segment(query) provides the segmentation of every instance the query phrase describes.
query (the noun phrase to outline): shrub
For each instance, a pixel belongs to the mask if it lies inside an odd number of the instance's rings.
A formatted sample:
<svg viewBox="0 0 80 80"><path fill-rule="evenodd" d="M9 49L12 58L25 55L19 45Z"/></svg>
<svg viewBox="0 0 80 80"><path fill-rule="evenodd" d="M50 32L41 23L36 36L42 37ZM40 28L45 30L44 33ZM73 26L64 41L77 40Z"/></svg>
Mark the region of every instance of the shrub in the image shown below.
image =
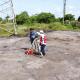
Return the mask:
<svg viewBox="0 0 80 80"><path fill-rule="evenodd" d="M48 29L57 30L67 30L67 27L63 25L59 22L54 22L56 23L50 23L48 27L50 28Z"/></svg>

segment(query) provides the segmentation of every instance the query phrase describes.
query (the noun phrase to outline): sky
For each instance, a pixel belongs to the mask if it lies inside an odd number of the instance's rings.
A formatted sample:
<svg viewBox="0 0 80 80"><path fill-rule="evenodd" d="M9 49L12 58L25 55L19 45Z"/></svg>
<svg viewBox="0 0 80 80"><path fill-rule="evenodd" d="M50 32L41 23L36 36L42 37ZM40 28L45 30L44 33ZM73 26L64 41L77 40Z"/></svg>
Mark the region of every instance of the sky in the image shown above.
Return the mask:
<svg viewBox="0 0 80 80"><path fill-rule="evenodd" d="M36 14L43 12L49 12L53 14L57 17L62 17L63 15L63 0L13 0L13 2L15 14L18 14L22 12L23 11L27 11L30 16ZM71 14L75 15L75 18L78 18L80 15L80 0L67 0L66 13L67 14L71 13Z"/></svg>

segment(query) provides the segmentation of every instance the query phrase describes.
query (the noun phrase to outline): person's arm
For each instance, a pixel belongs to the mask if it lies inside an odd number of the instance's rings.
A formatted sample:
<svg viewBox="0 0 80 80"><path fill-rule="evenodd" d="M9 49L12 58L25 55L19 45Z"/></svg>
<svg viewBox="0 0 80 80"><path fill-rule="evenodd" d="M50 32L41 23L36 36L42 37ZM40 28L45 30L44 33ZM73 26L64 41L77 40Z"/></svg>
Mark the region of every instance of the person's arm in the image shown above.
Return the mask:
<svg viewBox="0 0 80 80"><path fill-rule="evenodd" d="M38 32L37 33L40 37L40 33Z"/></svg>

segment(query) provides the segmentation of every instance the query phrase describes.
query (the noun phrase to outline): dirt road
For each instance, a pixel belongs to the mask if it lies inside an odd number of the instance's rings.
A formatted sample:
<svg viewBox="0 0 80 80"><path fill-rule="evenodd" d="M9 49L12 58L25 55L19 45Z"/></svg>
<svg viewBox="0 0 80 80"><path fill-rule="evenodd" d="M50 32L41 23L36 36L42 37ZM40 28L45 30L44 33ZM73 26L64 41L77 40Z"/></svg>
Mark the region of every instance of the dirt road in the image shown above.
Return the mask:
<svg viewBox="0 0 80 80"><path fill-rule="evenodd" d="M80 34L79 32L63 31L55 31L53 32L47 33L48 41L46 51L47 51L47 55L45 57L41 58L36 56L32 56L26 55L23 53L26 52L22 49L20 48L26 48L30 47L30 43L28 38L25 37L21 38L14 37L8 38L0 38L0 80L80 80Z"/></svg>

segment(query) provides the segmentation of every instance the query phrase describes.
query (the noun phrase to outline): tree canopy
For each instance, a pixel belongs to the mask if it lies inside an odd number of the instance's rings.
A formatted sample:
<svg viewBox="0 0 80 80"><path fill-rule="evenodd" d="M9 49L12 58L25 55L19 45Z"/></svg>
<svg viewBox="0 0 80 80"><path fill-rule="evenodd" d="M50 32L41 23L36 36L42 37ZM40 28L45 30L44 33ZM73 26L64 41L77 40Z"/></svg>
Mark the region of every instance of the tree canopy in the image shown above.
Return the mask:
<svg viewBox="0 0 80 80"><path fill-rule="evenodd" d="M64 20L69 20L70 21L75 20L74 15L70 14L66 14L64 18Z"/></svg>
<svg viewBox="0 0 80 80"><path fill-rule="evenodd" d="M43 13L38 14L37 17L37 22L40 23L47 23L54 22L55 21L55 17L54 14L42 12Z"/></svg>
<svg viewBox="0 0 80 80"><path fill-rule="evenodd" d="M2 21L2 18L0 16L0 21Z"/></svg>
<svg viewBox="0 0 80 80"><path fill-rule="evenodd" d="M27 22L28 22L29 16L27 12L25 11L16 16L16 23L19 24L23 24Z"/></svg>
<svg viewBox="0 0 80 80"><path fill-rule="evenodd" d="M80 17L79 15L78 20L80 23Z"/></svg>
<svg viewBox="0 0 80 80"><path fill-rule="evenodd" d="M63 17L60 17L56 18L54 14L47 12L41 12L41 13L30 16L29 17L28 13L25 11L21 12L20 14L16 15L16 23L22 25L26 23L26 24L37 23L47 23L58 22L62 22L63 21ZM66 20L70 21L74 21L75 19L74 15L70 14L66 14L64 18L65 21L68 21ZM9 16L6 16L5 19L2 19L0 16L0 21L2 21L6 20L7 23ZM80 23L80 17L79 15L78 20Z"/></svg>

